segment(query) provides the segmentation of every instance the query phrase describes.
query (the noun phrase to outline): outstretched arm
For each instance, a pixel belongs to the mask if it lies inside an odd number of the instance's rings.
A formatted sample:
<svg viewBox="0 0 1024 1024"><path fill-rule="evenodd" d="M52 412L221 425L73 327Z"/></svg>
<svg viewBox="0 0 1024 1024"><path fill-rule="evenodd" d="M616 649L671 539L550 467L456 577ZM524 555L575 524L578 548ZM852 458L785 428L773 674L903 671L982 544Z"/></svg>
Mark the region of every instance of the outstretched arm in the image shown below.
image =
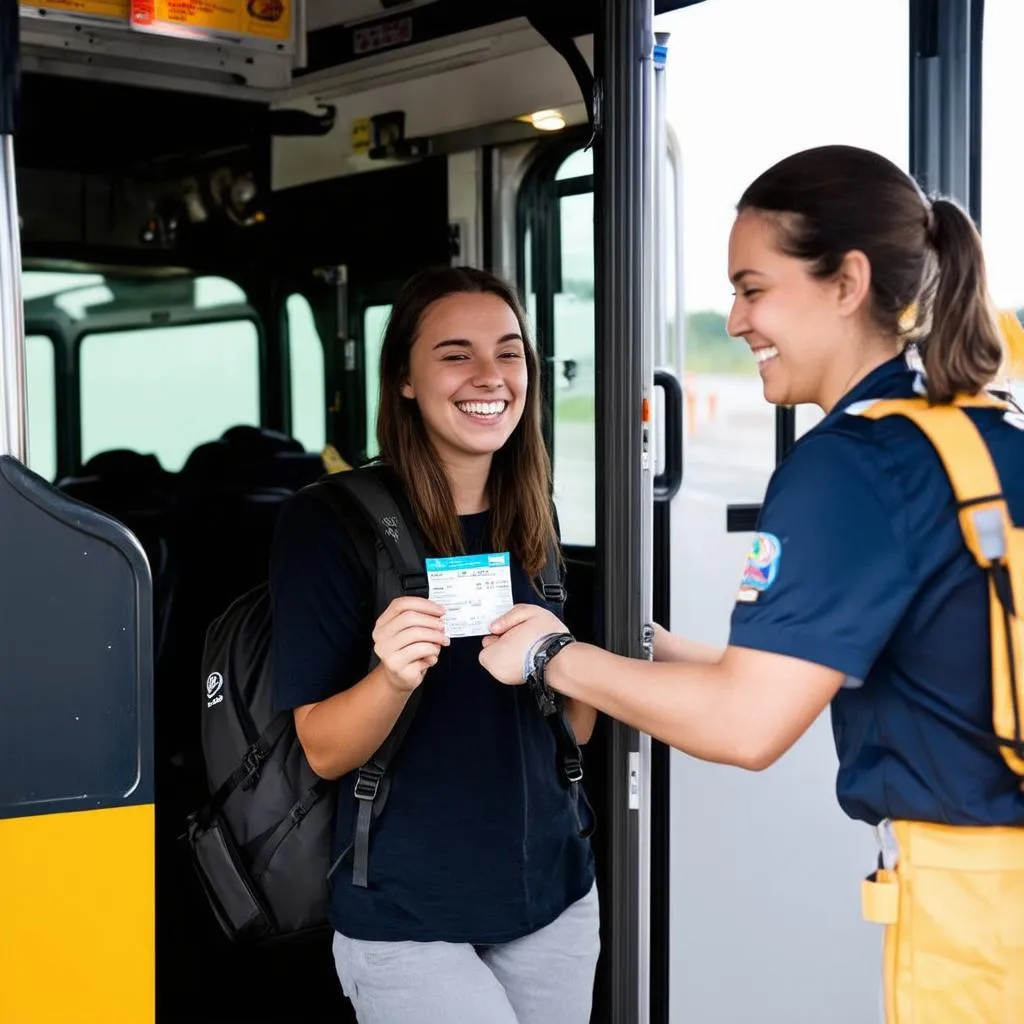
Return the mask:
<svg viewBox="0 0 1024 1024"><path fill-rule="evenodd" d="M545 680L553 689L579 700L686 753L705 760L757 770L771 766L802 734L832 699L845 677L841 672L792 657L736 647L728 648L719 662L653 663L629 659L577 642L559 653L547 666ZM522 683L524 652L544 634L564 630L558 619L535 606L518 606L494 624L495 636L486 639L481 661L491 674L505 683Z"/></svg>

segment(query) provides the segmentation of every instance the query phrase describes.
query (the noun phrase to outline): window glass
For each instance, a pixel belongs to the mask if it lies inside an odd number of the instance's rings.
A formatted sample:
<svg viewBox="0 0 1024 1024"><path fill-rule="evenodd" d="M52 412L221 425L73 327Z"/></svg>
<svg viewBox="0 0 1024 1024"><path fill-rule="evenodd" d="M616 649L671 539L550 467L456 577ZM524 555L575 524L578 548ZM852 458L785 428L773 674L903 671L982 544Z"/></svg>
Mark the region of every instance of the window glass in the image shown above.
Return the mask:
<svg viewBox="0 0 1024 1024"><path fill-rule="evenodd" d="M1024 256L1021 249L1024 236L1024 207L1021 203L1017 168L1019 164L1019 118L1020 90L1014 76L1006 72L1015 65L1024 28L1024 7L1016 0L987 0L985 5L982 74L982 206L981 221L990 290L995 304L1002 314L1008 353L1006 375L1018 401L1024 400L1024 326L1017 330L1015 325L1024 323Z"/></svg>
<svg viewBox="0 0 1024 1024"><path fill-rule="evenodd" d="M556 180L561 180L585 176L593 174L593 149L576 151L563 162L556 173Z"/></svg>
<svg viewBox="0 0 1024 1024"><path fill-rule="evenodd" d="M245 293L239 285L232 281L219 277L204 276L194 279L194 306L198 309L208 309L226 305L245 304L247 300Z"/></svg>
<svg viewBox="0 0 1024 1024"><path fill-rule="evenodd" d="M363 319L364 360L365 370L365 402L367 413L367 422L366 429L367 437L366 454L367 458L375 458L379 453L376 428L379 397L379 365L384 335L392 306L388 304L365 307Z"/></svg>
<svg viewBox="0 0 1024 1024"><path fill-rule="evenodd" d="M196 445L216 438L234 424L259 424L259 343L256 325L248 320L174 326L90 334L83 337L80 354L82 461L98 452L123 447L156 454L166 469L179 470Z"/></svg>
<svg viewBox="0 0 1024 1024"><path fill-rule="evenodd" d="M746 186L777 160L807 147L838 142L876 150L906 169L909 163L908 70L909 22L907 4L890 0L866 0L837 37L834 6L813 0L733 0L727 5L709 2L658 17L658 28L670 32L666 87L669 121L679 141L683 179L683 290L686 308L685 364L690 440L687 462L688 486L730 498L761 497L774 464L774 410L764 401L754 361L742 339L730 339L725 328L732 290L727 278L727 246L736 203ZM815 82L863 81L865 65L874 69L864 89L853 94L837 120L834 89L814 87ZM815 420L814 411L799 415L798 425L805 427ZM735 134L722 136L727 124Z"/></svg>
<svg viewBox="0 0 1024 1024"><path fill-rule="evenodd" d="M553 381L554 401L554 444L553 459L554 493L564 544L594 546L596 533L595 438L595 383L593 193L562 196L559 202L562 281L562 291L554 295L553 354L548 370ZM578 154L569 158L566 163L577 160Z"/></svg>
<svg viewBox="0 0 1024 1024"><path fill-rule="evenodd" d="M45 335L26 335L26 386L28 430L28 467L49 481L55 479L57 468L55 351L52 339Z"/></svg>
<svg viewBox="0 0 1024 1024"><path fill-rule="evenodd" d="M293 294L287 301L291 396L291 433L308 451L321 451L325 443L325 370L324 351L309 302L303 295Z"/></svg>

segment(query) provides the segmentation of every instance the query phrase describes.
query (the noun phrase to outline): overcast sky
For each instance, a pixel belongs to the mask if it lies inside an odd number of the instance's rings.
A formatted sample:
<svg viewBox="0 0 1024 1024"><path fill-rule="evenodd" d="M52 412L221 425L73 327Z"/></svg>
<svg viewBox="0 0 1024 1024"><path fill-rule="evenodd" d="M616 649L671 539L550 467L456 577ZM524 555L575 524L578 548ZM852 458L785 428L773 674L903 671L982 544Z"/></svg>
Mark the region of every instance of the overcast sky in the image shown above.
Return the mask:
<svg viewBox="0 0 1024 1024"><path fill-rule="evenodd" d="M905 0L708 0L697 6L658 17L655 29L670 32L667 85L669 120L680 141L684 165L684 284L687 309L727 309L732 297L726 274L726 249L735 201L750 181L779 158L803 148L829 143L846 143L874 149L906 167L908 162L908 15ZM992 294L1000 306L1024 306L1024 210L1018 196L1024 133L1020 111L1024 90L1018 73L1020 40L1024 37L1024 1L986 0L983 148L984 230Z"/></svg>

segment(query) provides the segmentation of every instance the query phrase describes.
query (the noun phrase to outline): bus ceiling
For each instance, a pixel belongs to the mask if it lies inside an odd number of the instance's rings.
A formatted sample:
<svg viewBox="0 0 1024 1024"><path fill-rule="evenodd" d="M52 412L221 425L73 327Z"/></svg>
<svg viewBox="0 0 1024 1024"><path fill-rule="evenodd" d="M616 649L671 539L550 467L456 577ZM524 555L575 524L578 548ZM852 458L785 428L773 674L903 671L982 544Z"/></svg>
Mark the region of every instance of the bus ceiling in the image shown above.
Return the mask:
<svg viewBox="0 0 1024 1024"><path fill-rule="evenodd" d="M567 126L586 126L591 117L594 31L602 5L596 0L410 0L404 3L387 0L253 0L216 5L239 13L234 24L169 25L149 16L163 7L152 0L22 0L20 21L22 82L16 146L26 254L49 258L76 246L108 245L150 254L157 264L176 248L175 226L224 213L242 228L263 215L260 205L269 193L453 153L541 136L531 114L554 107ZM655 14L691 4L696 0L656 0Z"/></svg>
<svg viewBox="0 0 1024 1024"><path fill-rule="evenodd" d="M600 6L598 0L487 0L292 0L240 0L214 5L195 5L172 23L168 6L151 0L21 0L21 68L26 75L36 73L273 104L283 96L311 89L316 76L346 68L370 82L397 57L405 61L414 56L425 70L441 63L458 65L488 59L488 48L481 40L494 41L524 25L543 25L544 31L569 38L592 35ZM655 14L691 5L703 0L654 0ZM453 43L473 44L452 53Z"/></svg>

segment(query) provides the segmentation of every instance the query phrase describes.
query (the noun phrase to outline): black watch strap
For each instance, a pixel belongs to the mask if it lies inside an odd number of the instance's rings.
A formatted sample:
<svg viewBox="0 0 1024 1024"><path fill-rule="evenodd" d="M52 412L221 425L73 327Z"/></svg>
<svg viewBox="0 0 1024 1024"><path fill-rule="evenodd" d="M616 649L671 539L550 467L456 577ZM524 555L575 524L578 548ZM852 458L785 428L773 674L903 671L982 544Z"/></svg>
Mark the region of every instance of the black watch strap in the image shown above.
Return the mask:
<svg viewBox="0 0 1024 1024"><path fill-rule="evenodd" d="M533 667L527 681L542 713L547 717L560 711L562 706L562 697L549 687L545 680L546 667L554 657L568 646L575 642L575 637L569 633L560 633L546 639L533 656Z"/></svg>

